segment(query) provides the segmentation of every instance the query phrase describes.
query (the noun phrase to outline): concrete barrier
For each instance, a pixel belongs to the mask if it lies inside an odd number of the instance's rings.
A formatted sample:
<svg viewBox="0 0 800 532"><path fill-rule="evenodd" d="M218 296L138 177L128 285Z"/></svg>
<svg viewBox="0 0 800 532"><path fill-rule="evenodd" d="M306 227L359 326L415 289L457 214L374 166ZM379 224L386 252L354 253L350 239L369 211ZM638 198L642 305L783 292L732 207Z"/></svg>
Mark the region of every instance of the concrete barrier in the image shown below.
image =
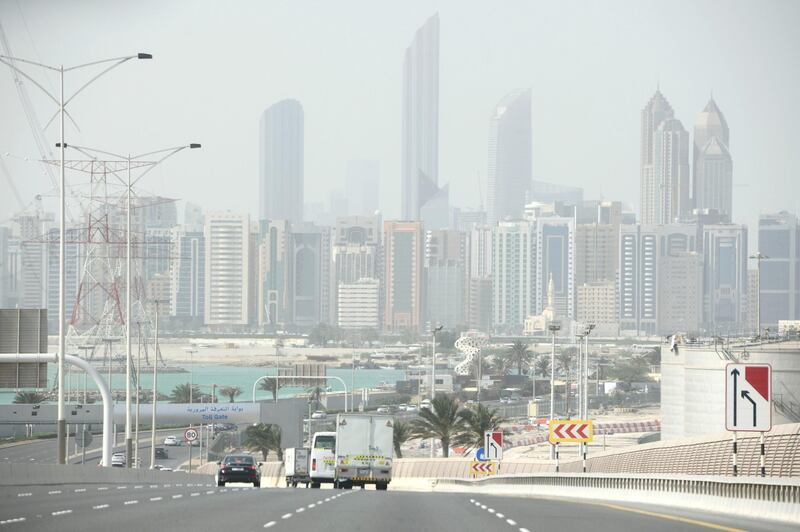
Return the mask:
<svg viewBox="0 0 800 532"><path fill-rule="evenodd" d="M199 476L210 481L211 477L206 474L197 475L180 472L164 472L155 470L143 469L110 468L74 465L49 465L41 464L37 465L8 463L2 463L0 467L0 485L43 485L81 483L120 483L182 481L197 481Z"/></svg>
<svg viewBox="0 0 800 532"><path fill-rule="evenodd" d="M501 476L478 480L452 479L440 479L431 483L431 491L471 493L506 496L580 499L595 502L623 502L658 505L751 518L779 521L800 525L800 479L783 479L752 477L723 478L718 477L630 475L568 474L552 475L541 475Z"/></svg>

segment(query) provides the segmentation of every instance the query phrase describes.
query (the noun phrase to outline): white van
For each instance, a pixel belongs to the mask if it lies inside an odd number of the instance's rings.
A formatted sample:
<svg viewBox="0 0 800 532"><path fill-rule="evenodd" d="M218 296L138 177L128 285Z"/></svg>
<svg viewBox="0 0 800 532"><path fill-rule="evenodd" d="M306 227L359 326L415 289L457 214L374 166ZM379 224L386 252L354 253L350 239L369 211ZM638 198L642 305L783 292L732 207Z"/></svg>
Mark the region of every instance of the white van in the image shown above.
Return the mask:
<svg viewBox="0 0 800 532"><path fill-rule="evenodd" d="M335 475L335 462L336 432L318 432L313 435L309 464L309 476L311 480L311 488L319 488L322 483L333 483Z"/></svg>

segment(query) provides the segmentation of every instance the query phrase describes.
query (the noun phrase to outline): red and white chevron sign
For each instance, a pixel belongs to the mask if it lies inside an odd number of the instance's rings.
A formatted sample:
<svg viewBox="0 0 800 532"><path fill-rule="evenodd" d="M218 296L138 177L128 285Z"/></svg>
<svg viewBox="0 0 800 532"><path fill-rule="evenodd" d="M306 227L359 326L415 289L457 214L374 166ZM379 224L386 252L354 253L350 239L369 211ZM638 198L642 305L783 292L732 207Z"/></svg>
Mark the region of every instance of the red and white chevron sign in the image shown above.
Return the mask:
<svg viewBox="0 0 800 532"><path fill-rule="evenodd" d="M591 420L551 420L549 423L549 440L551 443L574 442L591 442L593 438L593 424Z"/></svg>

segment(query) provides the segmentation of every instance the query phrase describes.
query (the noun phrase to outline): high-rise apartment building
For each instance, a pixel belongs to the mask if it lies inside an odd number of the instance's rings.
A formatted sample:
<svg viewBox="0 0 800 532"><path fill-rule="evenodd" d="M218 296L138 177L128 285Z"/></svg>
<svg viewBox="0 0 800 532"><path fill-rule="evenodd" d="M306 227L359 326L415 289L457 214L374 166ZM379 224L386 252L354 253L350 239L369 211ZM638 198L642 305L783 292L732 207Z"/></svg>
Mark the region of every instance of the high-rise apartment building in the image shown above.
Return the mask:
<svg viewBox="0 0 800 532"><path fill-rule="evenodd" d="M406 49L403 67L402 115L401 194L401 215L404 220L419 220L422 207L439 192L438 177L439 117L439 16L435 14L427 20L422 27L418 29L410 46Z"/></svg>
<svg viewBox="0 0 800 532"><path fill-rule="evenodd" d="M249 322L250 238L250 222L249 215L226 212L211 212L206 215L204 228L205 250L205 324L213 328L221 329L230 327L239 328L247 326Z"/></svg>
<svg viewBox="0 0 800 532"><path fill-rule="evenodd" d="M497 104L490 119L488 161L488 222L493 223L506 218L521 219L526 198L531 186L532 168L531 95L530 88L516 90L508 94Z"/></svg>
<svg viewBox="0 0 800 532"><path fill-rule="evenodd" d="M800 318L800 229L797 216L793 213L779 212L781 213L760 215L759 224L759 252L768 257L760 262L760 287L759 302L761 327L777 330L778 320L796 320Z"/></svg>
<svg viewBox="0 0 800 532"><path fill-rule="evenodd" d="M380 283L377 279L363 278L356 281L338 284L338 295L337 322L339 327L346 330L356 330L373 329L377 330L380 326Z"/></svg>
<svg viewBox="0 0 800 532"><path fill-rule="evenodd" d="M655 224L662 223L660 214L662 210L660 203L662 196L659 179L656 174L656 162L659 156L655 148L656 132L664 121L674 118L674 112L669 103L658 89L641 112L640 140L640 223L645 224Z"/></svg>
<svg viewBox="0 0 800 532"><path fill-rule="evenodd" d="M617 275L619 260L619 224L578 224L575 229L575 286L607 280L615 280Z"/></svg>
<svg viewBox="0 0 800 532"><path fill-rule="evenodd" d="M536 220L537 261L536 276L538 290L536 304L537 314L541 314L547 305L548 284L552 278L554 285L553 304L556 315L562 318L574 319L574 277L575 223L574 218L556 217L543 217Z"/></svg>
<svg viewBox="0 0 800 532"><path fill-rule="evenodd" d="M425 250L426 256L427 289L426 294L427 321L431 328L441 325L453 329L466 323L465 313L468 302L469 281L468 272L468 239L466 233L452 230L435 230L426 232Z"/></svg>
<svg viewBox="0 0 800 532"><path fill-rule="evenodd" d="M612 280L600 280L577 285L576 292L576 319L579 323L594 324L595 328L593 335L597 337L614 337L618 335L619 331L616 291L616 282Z"/></svg>
<svg viewBox="0 0 800 532"><path fill-rule="evenodd" d="M204 323L205 301L205 236L202 230L198 231L194 225L173 228L172 235L173 249L172 264L170 271L170 291L171 315L177 319L187 324L200 324Z"/></svg>
<svg viewBox="0 0 800 532"><path fill-rule="evenodd" d="M537 271L538 257L537 232L535 223L524 221L504 221L493 227L491 249L492 257L492 320L495 330L510 333L520 333L526 317L536 313L538 298L538 284Z"/></svg>
<svg viewBox="0 0 800 532"><path fill-rule="evenodd" d="M307 222L292 225L289 237L289 257L290 263L288 283L288 296L290 323L300 327L310 328L320 323L334 324L331 270L331 231L329 227L320 226Z"/></svg>
<svg viewBox="0 0 800 532"><path fill-rule="evenodd" d="M334 286L339 287L343 284L351 284L364 279L370 279L378 282L382 275L381 260L381 238L382 228L380 215L374 214L370 216L350 216L337 219L334 229L333 244ZM336 298L334 306L336 316L342 316L339 310L338 296L341 290L337 288L334 294ZM351 290L367 290L364 286Z"/></svg>
<svg viewBox="0 0 800 532"><path fill-rule="evenodd" d="M287 285L289 273L288 250L290 230L290 223L286 220L273 220L267 221L261 220L260 225L258 289L258 325L265 325L274 330L282 329L282 325L290 322L288 308Z"/></svg>
<svg viewBox="0 0 800 532"><path fill-rule="evenodd" d="M746 226L736 224L704 225L704 242L703 246L704 260L704 322L708 331L716 335L734 335L746 332L747 308L748 233Z"/></svg>
<svg viewBox="0 0 800 532"><path fill-rule="evenodd" d="M659 335L671 335L677 333L686 333L695 334L699 332L702 324L703 256L696 252L677 252L673 254L660 257L658 265L657 285L658 289L657 300L658 318L656 331Z"/></svg>
<svg viewBox="0 0 800 532"><path fill-rule="evenodd" d="M694 128L693 155L694 188L693 193L694 207L698 209L713 209L723 216L724 221L728 222L732 221L732 160L729 150L729 129L726 119L712 98L696 119Z"/></svg>
<svg viewBox="0 0 800 532"><path fill-rule="evenodd" d="M345 195L347 202L347 210L349 215L362 216L372 216L379 210L380 170L379 162L375 160L351 160L346 163L345 190Z"/></svg>
<svg viewBox="0 0 800 532"><path fill-rule="evenodd" d="M422 324L423 278L424 251L422 222L392 221L384 221L384 262L385 266L384 281L384 329L388 332L398 333L407 330L419 333Z"/></svg>
<svg viewBox="0 0 800 532"><path fill-rule="evenodd" d="M260 121L260 148L259 167L260 171L259 192L259 220L288 220L293 223L303 221L304 193L304 113L302 105L297 100L287 99L270 106L262 115Z"/></svg>
<svg viewBox="0 0 800 532"><path fill-rule="evenodd" d="M690 192L689 135L679 120L675 119L665 119L654 132L654 161L653 168L656 188L655 193L656 199L654 207L656 224L668 224L684 220L691 212Z"/></svg>

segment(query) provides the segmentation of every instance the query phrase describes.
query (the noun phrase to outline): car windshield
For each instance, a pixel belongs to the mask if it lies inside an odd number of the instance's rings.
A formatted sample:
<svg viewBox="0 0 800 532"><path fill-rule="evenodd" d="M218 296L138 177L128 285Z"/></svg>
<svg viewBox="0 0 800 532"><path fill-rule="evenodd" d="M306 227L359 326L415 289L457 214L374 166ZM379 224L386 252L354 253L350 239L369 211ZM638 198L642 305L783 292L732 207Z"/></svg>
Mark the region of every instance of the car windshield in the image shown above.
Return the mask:
<svg viewBox="0 0 800 532"><path fill-rule="evenodd" d="M319 436L316 438L314 448L322 450L333 450L335 446L335 436L329 435Z"/></svg>
<svg viewBox="0 0 800 532"><path fill-rule="evenodd" d="M224 463L226 465L253 465L254 461L253 457L249 456L229 456L225 458Z"/></svg>

